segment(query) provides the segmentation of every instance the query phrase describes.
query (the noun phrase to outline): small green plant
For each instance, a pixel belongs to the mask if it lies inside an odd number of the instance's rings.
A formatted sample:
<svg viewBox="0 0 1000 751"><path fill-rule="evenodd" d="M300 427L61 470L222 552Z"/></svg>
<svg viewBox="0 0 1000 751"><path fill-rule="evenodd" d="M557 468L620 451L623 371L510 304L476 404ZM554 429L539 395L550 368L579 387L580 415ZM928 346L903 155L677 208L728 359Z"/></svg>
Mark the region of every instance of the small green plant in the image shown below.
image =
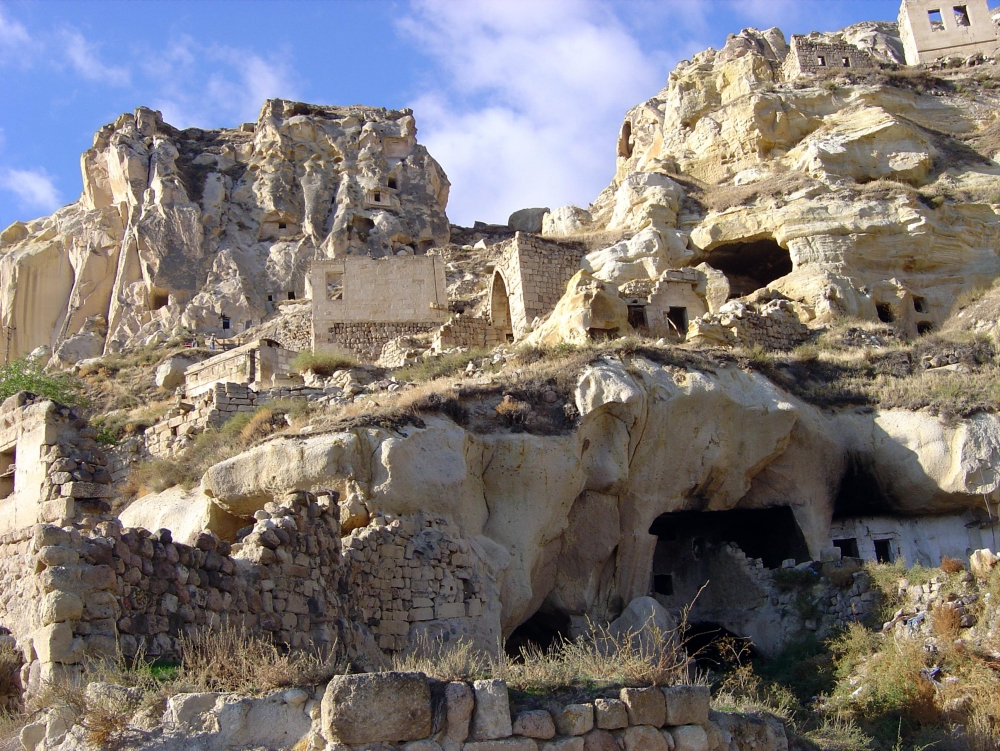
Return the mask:
<svg viewBox="0 0 1000 751"><path fill-rule="evenodd" d="M19 392L28 392L54 400L63 404L73 405L81 402L79 385L73 377L66 374L47 374L38 366L20 358L0 367L0 400L4 400Z"/></svg>

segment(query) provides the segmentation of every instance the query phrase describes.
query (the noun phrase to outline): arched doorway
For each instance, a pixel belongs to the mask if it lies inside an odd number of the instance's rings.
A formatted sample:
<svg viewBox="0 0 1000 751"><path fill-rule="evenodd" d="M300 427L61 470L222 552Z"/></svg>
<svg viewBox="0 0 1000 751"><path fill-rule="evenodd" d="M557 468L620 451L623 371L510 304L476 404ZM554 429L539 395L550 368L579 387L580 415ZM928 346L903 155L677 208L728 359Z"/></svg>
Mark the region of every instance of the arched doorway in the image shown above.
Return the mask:
<svg viewBox="0 0 1000 751"><path fill-rule="evenodd" d="M495 272L493 277L490 301L490 318L492 326L500 331L508 343L514 341L509 298L507 286L501 273Z"/></svg>

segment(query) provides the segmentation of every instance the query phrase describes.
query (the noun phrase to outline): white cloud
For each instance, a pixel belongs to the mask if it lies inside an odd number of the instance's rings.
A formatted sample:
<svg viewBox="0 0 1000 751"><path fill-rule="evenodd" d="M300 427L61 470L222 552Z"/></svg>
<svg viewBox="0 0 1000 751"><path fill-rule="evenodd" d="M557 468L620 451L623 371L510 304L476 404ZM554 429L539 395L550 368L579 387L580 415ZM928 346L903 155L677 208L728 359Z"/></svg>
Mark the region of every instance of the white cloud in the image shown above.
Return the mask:
<svg viewBox="0 0 1000 751"><path fill-rule="evenodd" d="M423 142L442 164L453 184L448 216L466 225L477 219L503 223L511 211L529 205L588 204L613 177L615 139L625 111L657 92L665 83L666 71L643 49L608 5L588 0L490 0L480 3L456 3L449 0L419 0L399 25L401 33L417 43L438 64L443 80L412 102Z"/></svg>
<svg viewBox="0 0 1000 751"><path fill-rule="evenodd" d="M218 46L202 46L189 37L182 37L172 43L164 54L150 56L154 61L145 66L146 73L156 82L154 86L153 106L162 112L165 121L179 128L232 126L244 121L255 120L265 99L277 97L294 99L298 97L295 75L286 63L277 59L267 59L249 50Z"/></svg>
<svg viewBox="0 0 1000 751"><path fill-rule="evenodd" d="M28 32L25 26L7 15L4 8L0 4L0 63L11 61L18 62L22 64L31 56L37 43Z"/></svg>
<svg viewBox="0 0 1000 751"><path fill-rule="evenodd" d="M61 48L70 66L80 75L87 80L110 84L116 86L126 86L130 84L131 78L129 70L124 67L106 64L99 59L97 46L89 41L79 32L75 30L64 30L61 35Z"/></svg>
<svg viewBox="0 0 1000 751"><path fill-rule="evenodd" d="M17 197L19 205L24 209L38 209L49 212L53 211L63 204L62 198L53 181L52 177L43 169L12 169L0 170L0 188L14 193Z"/></svg>

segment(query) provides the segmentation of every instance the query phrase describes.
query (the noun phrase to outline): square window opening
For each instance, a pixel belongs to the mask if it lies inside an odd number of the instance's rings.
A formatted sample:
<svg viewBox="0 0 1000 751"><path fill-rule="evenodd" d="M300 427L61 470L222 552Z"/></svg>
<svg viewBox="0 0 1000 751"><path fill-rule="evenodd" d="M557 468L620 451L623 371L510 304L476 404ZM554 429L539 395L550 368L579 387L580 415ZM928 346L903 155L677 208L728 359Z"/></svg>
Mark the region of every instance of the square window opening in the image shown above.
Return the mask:
<svg viewBox="0 0 1000 751"><path fill-rule="evenodd" d="M940 9L932 9L927 11L932 32L943 31L945 27L942 14Z"/></svg>
<svg viewBox="0 0 1000 751"><path fill-rule="evenodd" d="M857 540L856 538L846 538L842 539L837 539L833 540L833 547L839 548L843 557L859 558L859 550Z"/></svg>
<svg viewBox="0 0 1000 751"><path fill-rule="evenodd" d="M922 313L927 313L928 311L925 298L917 296L913 296L913 305L915 312Z"/></svg>
<svg viewBox="0 0 1000 751"><path fill-rule="evenodd" d="M397 178L390 176L387 181L387 187L392 190L396 190L398 186Z"/></svg>
<svg viewBox="0 0 1000 751"><path fill-rule="evenodd" d="M5 498L11 495L15 490L15 484L14 484L16 465L16 446L13 446L8 449L0 453L0 498Z"/></svg>
<svg viewBox="0 0 1000 751"><path fill-rule="evenodd" d="M876 304L876 311L878 320L884 323L891 323L895 322L895 316L891 306L887 304Z"/></svg>
<svg viewBox="0 0 1000 751"><path fill-rule="evenodd" d="M826 65L826 61L825 56L817 56L816 61L818 66L823 67L827 66Z"/></svg>
<svg viewBox="0 0 1000 751"><path fill-rule="evenodd" d="M655 574L653 578L654 592L661 595L670 596L674 595L673 579L672 574Z"/></svg>
<svg viewBox="0 0 1000 751"><path fill-rule="evenodd" d="M279 230L283 230L287 229L287 223L285 222L279 222L278 224L278 228Z"/></svg>
<svg viewBox="0 0 1000 751"><path fill-rule="evenodd" d="M876 539L874 542L876 561L880 563L893 563L892 543L891 539Z"/></svg>
<svg viewBox="0 0 1000 751"><path fill-rule="evenodd" d="M329 272L326 276L327 300L343 300L343 273L339 272Z"/></svg>
<svg viewBox="0 0 1000 751"><path fill-rule="evenodd" d="M296 296L294 291L288 291L287 294L287 299L290 300L295 300Z"/></svg>
<svg viewBox="0 0 1000 751"><path fill-rule="evenodd" d="M230 330L231 326L231 321L229 317L223 316L221 320L221 326L223 330Z"/></svg>
<svg viewBox="0 0 1000 751"><path fill-rule="evenodd" d="M842 57L842 67L848 68L851 67L850 57Z"/></svg>
<svg viewBox="0 0 1000 751"><path fill-rule="evenodd" d="M957 6L953 6L954 17L956 26L961 27L968 27L972 25L968 14L967 6L963 5L959 5Z"/></svg>

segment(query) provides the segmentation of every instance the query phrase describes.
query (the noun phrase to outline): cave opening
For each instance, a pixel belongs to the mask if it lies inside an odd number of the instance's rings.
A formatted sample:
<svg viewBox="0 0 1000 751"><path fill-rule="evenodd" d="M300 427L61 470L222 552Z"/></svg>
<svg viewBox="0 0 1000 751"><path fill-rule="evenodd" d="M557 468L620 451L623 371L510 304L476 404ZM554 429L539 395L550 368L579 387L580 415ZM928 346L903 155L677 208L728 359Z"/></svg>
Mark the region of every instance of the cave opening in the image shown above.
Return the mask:
<svg viewBox="0 0 1000 751"><path fill-rule="evenodd" d="M857 516L872 516L894 513L893 506L890 498L876 477L871 459L851 454L848 458L847 466L841 480L834 502L833 519Z"/></svg>
<svg viewBox="0 0 1000 751"><path fill-rule="evenodd" d="M711 250L706 263L725 275L730 285L729 299L745 296L790 273L793 267L789 251L772 239L762 239L757 241L728 243Z"/></svg>
<svg viewBox="0 0 1000 751"><path fill-rule="evenodd" d="M523 659L522 654L525 649L538 648L544 653L563 640L570 640L570 620L568 615L557 611L549 611L539 610L515 629L506 640L504 647L508 656L515 659Z"/></svg>
<svg viewBox="0 0 1000 751"><path fill-rule="evenodd" d="M765 567L776 570L787 559L803 562L811 559L806 541L790 507L776 507L763 509L736 509L725 511L687 511L663 514L654 520L648 532L657 537L650 580L650 594L668 609L682 608L697 600L702 607L713 601L730 602L738 609L749 592L743 569L750 565L743 557L760 560ZM709 588L699 594L706 582Z"/></svg>

